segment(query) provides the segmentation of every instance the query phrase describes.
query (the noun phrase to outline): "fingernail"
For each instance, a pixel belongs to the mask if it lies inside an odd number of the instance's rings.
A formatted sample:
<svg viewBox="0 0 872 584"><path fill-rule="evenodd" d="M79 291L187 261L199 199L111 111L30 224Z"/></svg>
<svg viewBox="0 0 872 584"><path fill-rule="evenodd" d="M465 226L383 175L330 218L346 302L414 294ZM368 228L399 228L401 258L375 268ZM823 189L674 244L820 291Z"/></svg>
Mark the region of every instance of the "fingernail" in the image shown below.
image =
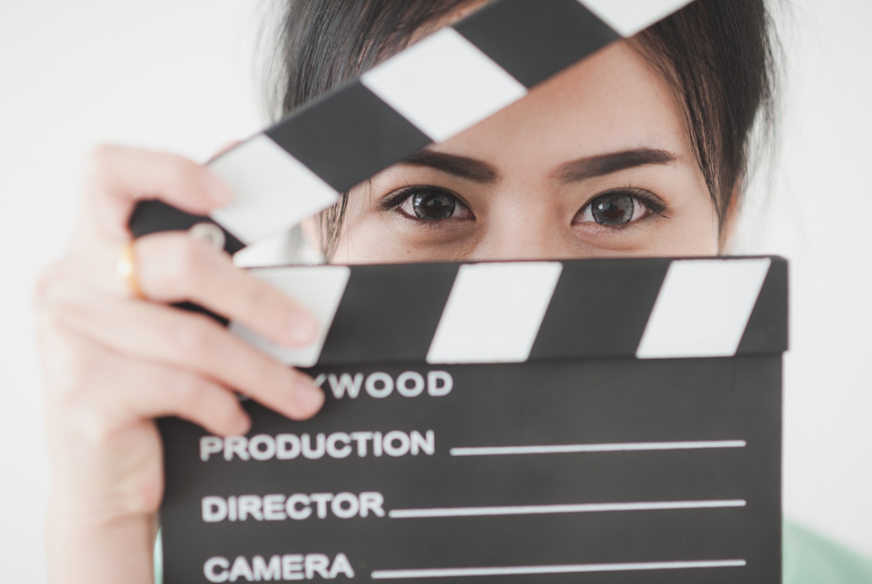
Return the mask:
<svg viewBox="0 0 872 584"><path fill-rule="evenodd" d="M318 322L312 315L305 311L300 310L296 310L291 313L289 321L289 340L295 345L301 346L306 345L315 340L320 326Z"/></svg>
<svg viewBox="0 0 872 584"><path fill-rule="evenodd" d="M295 396L298 404L305 413L313 413L319 410L323 404L325 397L321 389L315 386L312 382L307 379L302 379L297 383Z"/></svg>
<svg viewBox="0 0 872 584"><path fill-rule="evenodd" d="M204 183L208 194L215 203L222 206L227 204L233 199L233 194L229 186L216 176L208 172L204 176Z"/></svg>

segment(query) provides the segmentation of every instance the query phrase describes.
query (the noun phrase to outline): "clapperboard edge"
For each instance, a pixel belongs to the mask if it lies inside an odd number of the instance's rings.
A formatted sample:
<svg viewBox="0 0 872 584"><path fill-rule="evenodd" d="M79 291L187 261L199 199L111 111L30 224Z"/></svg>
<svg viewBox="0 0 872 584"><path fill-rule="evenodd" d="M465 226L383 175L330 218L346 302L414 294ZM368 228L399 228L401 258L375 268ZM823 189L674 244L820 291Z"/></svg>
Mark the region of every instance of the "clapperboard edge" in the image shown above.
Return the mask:
<svg viewBox="0 0 872 584"><path fill-rule="evenodd" d="M724 357L757 354L779 354L787 349L787 261L774 257L588 260L353 266L299 266L252 269L252 273L304 303L320 321L322 333L314 343L300 350L275 345L234 322L230 326L234 333L289 365L304 366L377 362L412 362L441 364L526 362L532 360L616 357L642 359Z"/></svg>
<svg viewBox="0 0 872 584"><path fill-rule="evenodd" d="M189 229L206 221L223 229L224 249L232 254L267 235L285 230L336 202L343 192L433 142L443 142L523 98L531 88L614 41L634 35L693 1L689 0L497 0L469 16L430 35L310 105L297 110L282 121L209 162L209 167L235 191L234 202L206 217L191 215L157 201L142 201L129 221L134 237L162 231Z"/></svg>

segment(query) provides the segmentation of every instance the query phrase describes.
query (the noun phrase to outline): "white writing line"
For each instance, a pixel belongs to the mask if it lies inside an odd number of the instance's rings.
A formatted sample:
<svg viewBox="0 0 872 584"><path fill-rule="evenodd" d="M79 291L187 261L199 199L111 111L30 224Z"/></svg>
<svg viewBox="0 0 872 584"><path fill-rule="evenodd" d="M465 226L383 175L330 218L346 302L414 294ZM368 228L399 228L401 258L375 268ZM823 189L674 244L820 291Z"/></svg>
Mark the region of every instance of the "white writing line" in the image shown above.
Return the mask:
<svg viewBox="0 0 872 584"><path fill-rule="evenodd" d="M450 455L455 456L477 456L529 454L575 453L673 450L731 448L743 448L747 443L743 440L723 440L719 441L665 442L597 444L545 445L525 446L475 447L459 447L450 449Z"/></svg>
<svg viewBox="0 0 872 584"><path fill-rule="evenodd" d="M562 573L636 571L645 570L664 570L708 568L743 567L747 562L741 558L736 560L717 560L631 563L591 564L535 566L461 568L394 570L376 570L371 573L371 579L431 578L442 577L491 576L549 574Z"/></svg>
<svg viewBox="0 0 872 584"><path fill-rule="evenodd" d="M391 510L388 514L390 518L424 518L514 515L593 512L661 510L725 508L746 506L746 500L711 500L705 501L643 502L615 503L540 505L445 508Z"/></svg>

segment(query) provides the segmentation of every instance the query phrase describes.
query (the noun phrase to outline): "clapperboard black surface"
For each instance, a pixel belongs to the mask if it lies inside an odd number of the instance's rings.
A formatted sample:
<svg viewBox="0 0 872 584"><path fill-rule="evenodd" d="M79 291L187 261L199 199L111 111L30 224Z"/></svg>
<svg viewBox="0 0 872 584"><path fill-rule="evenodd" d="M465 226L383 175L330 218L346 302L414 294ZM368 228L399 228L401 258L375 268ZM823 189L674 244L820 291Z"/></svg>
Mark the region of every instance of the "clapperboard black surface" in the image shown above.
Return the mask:
<svg viewBox="0 0 872 584"><path fill-rule="evenodd" d="M222 440L189 423L171 418L160 423L166 450L166 494L162 512L165 582L331 579L474 582L618 582L771 583L780 581L781 353L786 349L786 262L773 257L688 260L660 259L374 266L273 268L253 272L310 305L329 331L307 351L291 351L273 346L234 326L235 332L288 363L304 363L329 396L323 411L310 421L294 422L248 401L253 427L248 437Z"/></svg>
<svg viewBox="0 0 872 584"><path fill-rule="evenodd" d="M221 439L177 418L160 421L166 459L166 491L161 513L165 583L330 579L471 582L618 582L771 583L780 581L781 354L787 347L787 264L778 258L718 258L361 266L261 268L253 272L309 306L323 324L323 335L310 347L294 351L272 345L231 322L233 332L291 366L307 369L329 396L323 410L312 421L291 422L247 400L254 427L248 436ZM443 142L519 100L540 83L614 41L629 38L686 5L690 0L496 0L459 22L442 29L208 163L234 189L234 202L207 217L190 215L157 201L140 202L129 222L134 237L167 230L196 230L231 254L328 207L353 186L433 142Z"/></svg>

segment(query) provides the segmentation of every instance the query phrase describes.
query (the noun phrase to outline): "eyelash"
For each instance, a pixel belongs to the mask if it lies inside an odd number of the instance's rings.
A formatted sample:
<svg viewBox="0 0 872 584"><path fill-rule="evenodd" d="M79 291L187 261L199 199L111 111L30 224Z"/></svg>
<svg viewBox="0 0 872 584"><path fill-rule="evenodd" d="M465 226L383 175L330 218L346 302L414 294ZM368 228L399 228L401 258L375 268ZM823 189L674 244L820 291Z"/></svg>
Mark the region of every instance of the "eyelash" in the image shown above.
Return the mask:
<svg viewBox="0 0 872 584"><path fill-rule="evenodd" d="M404 187L393 192L384 197L379 204L382 210L393 210L399 213L404 217L417 222L430 225L436 224L443 221L424 220L413 216L399 209L405 202L415 194L428 192L448 195L454 198L456 202L471 211L469 206L463 198L457 193L446 188L433 185L411 185L413 186Z"/></svg>
<svg viewBox="0 0 872 584"><path fill-rule="evenodd" d="M668 207L661 199L652 193L646 190L632 187L622 187L608 190L598 194L591 198L578 212L575 217L584 216L596 201L611 195L627 195L643 204L647 212L637 219L622 225L604 225L593 222L597 227L611 229L622 229L630 227L644 220L649 219L653 215L665 218L669 218L665 213ZM583 223L577 222L574 218L573 223Z"/></svg>
<svg viewBox="0 0 872 584"><path fill-rule="evenodd" d="M598 227L614 230L626 228L648 218L652 215L668 218L665 214L667 206L660 198L646 190L630 187L624 187L605 191L594 196L578 211L575 217L585 214L597 200L610 195L628 195L644 205L646 212L642 217L622 225L612 226L593 223ZM399 209L409 198L418 193L434 192L451 196L461 205L472 212L469 206L460 195L446 188L433 185L412 185L397 190L383 197L379 204L382 210L392 210L399 213L404 217L422 224L435 225L444 221L425 220L410 215Z"/></svg>

